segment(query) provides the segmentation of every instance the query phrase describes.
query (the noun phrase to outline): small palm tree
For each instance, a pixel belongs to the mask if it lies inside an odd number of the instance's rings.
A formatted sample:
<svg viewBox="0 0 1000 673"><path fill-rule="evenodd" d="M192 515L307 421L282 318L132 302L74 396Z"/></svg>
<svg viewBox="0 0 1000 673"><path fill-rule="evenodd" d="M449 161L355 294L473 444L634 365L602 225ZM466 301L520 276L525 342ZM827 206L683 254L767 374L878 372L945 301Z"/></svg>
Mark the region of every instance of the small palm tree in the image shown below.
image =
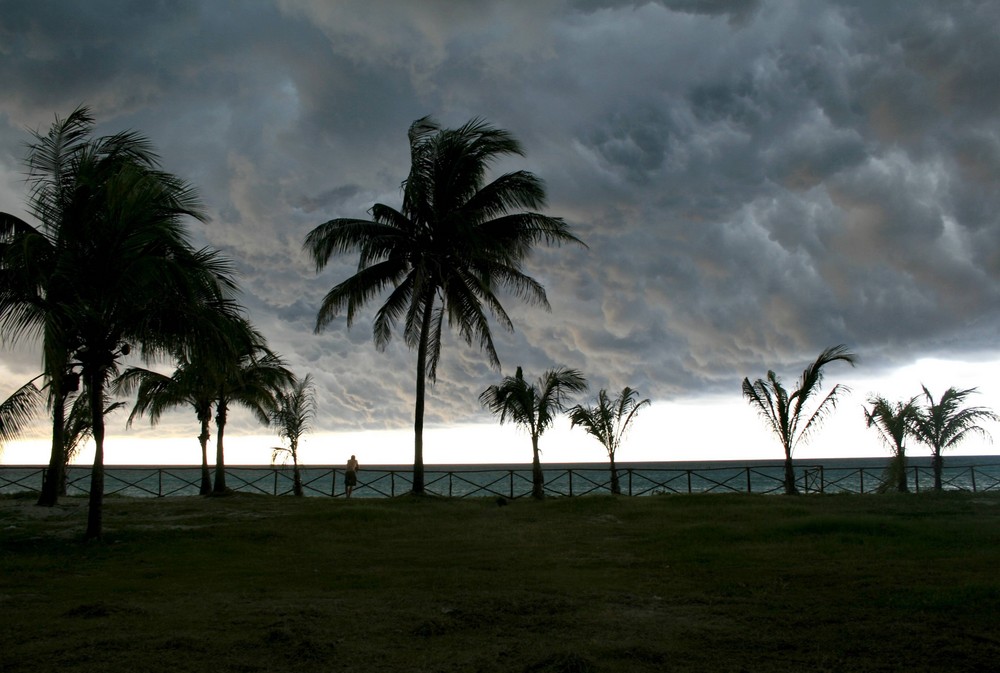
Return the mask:
<svg viewBox="0 0 1000 673"><path fill-rule="evenodd" d="M349 328L364 305L387 291L389 296L375 314L372 337L379 351L388 345L396 322L403 321L406 345L417 350L414 431L413 494L424 493L423 430L426 380L434 382L442 344L445 317L468 344L478 343L495 369L500 367L487 314L491 314L501 326L511 331L514 326L495 292L508 289L520 299L549 308L544 287L523 272L523 262L537 243L579 242L563 220L532 212L544 205L545 193L541 181L527 171L513 171L486 183L487 168L501 157L524 154L518 142L509 133L475 119L457 129L442 129L427 117L415 121L408 131L412 167L403 185L402 210L378 203L371 208L372 220L337 218L320 225L309 233L304 244L319 272L336 253L359 252L357 272L327 292L317 315L316 332L320 331L344 310Z"/></svg>
<svg viewBox="0 0 1000 673"><path fill-rule="evenodd" d="M288 389L279 391L275 398L275 405L270 411L270 421L278 430L279 437L288 441L289 447L274 447L272 455L272 465L280 454L292 458L293 467L293 494L302 497L303 491L298 459L298 444L302 435L310 429L310 425L315 413L314 391L311 376L307 375L302 381L294 381Z"/></svg>
<svg viewBox="0 0 1000 673"><path fill-rule="evenodd" d="M963 407L965 400L971 395L977 392L976 388L962 390L951 387L936 401L926 386L922 386L923 394L926 404L919 412L914 423L914 437L931 448L933 457L934 487L936 491L942 490L943 450L955 447L973 433L990 440L990 434L978 424L983 421L999 421L1000 417L990 409L983 407Z"/></svg>
<svg viewBox="0 0 1000 673"><path fill-rule="evenodd" d="M626 386L614 400L610 399L605 388L599 391L596 406L592 407L576 406L570 410L571 427L580 426L599 441L606 448L610 461L611 493L620 494L620 485L615 462L615 455L629 427L639 410L651 404L649 399L638 400L638 391Z"/></svg>
<svg viewBox="0 0 1000 673"><path fill-rule="evenodd" d="M195 412L200 428L198 439L201 457L201 474L200 495L209 495L213 487L208 462L208 446L213 407L220 388L223 369L222 364L239 358L239 353L253 343L262 342L263 338L246 319L234 312L233 307L223 306L209 306L201 320L215 323L217 331L190 347L175 353L176 369L169 376L141 367L131 367L114 381L114 394L129 396L136 392L136 402L127 422L127 427L131 426L136 418L148 413L152 426L157 423L164 412L179 406L188 406Z"/></svg>
<svg viewBox="0 0 1000 673"><path fill-rule="evenodd" d="M758 379L752 382L746 377L742 384L743 395L758 412L781 442L785 457L784 472L784 489L786 494L797 494L792 461L793 451L800 442L806 441L835 407L840 394L850 390L841 384L835 385L807 419L804 415L807 403L819 391L822 381L824 367L833 362L842 361L854 366L857 358L844 344L825 349L815 361L804 370L795 389L790 394L773 371L768 371L766 379Z"/></svg>
<svg viewBox="0 0 1000 673"><path fill-rule="evenodd" d="M868 428L874 427L878 430L880 438L890 450L893 456L888 469L886 483L891 485L894 481L896 489L900 492L908 492L906 468L905 439L912 431L918 412L916 397L904 402L891 403L881 396L871 396L868 401L872 409L863 409Z"/></svg>
<svg viewBox="0 0 1000 673"><path fill-rule="evenodd" d="M564 368L546 370L534 385L525 381L520 365L514 376L505 377L500 384L489 386L479 397L481 404L499 417L501 425L508 419L528 430L532 443L532 496L537 499L544 498L544 478L540 462L539 438L552 424L557 414L564 410L564 399L567 394L585 391L587 384L579 370Z"/></svg>
<svg viewBox="0 0 1000 673"><path fill-rule="evenodd" d="M267 425L271 422L269 411L275 407L277 397L281 390L292 385L295 376L286 366L281 357L271 351L261 342L237 358L221 364L220 376L216 381L217 387L215 400L216 412L216 460L213 493L219 495L227 493L224 453L224 436L230 404L237 404L249 410L262 424Z"/></svg>
<svg viewBox="0 0 1000 673"><path fill-rule="evenodd" d="M27 425L31 422L43 402L43 394L31 381L20 387L7 398L0 403L0 452L2 452L3 444L18 437Z"/></svg>
<svg viewBox="0 0 1000 673"><path fill-rule="evenodd" d="M207 447L210 436L210 423L212 419L212 407L217 389L213 379L181 353L176 370L170 376L151 370L138 367L129 368L115 382L115 393L129 395L136 391L136 402L126 424L130 428L136 418L148 413L151 425L156 425L164 412L178 406L189 405L195 412L200 425L198 439L201 450L201 474L200 495L211 494L212 486L207 457Z"/></svg>

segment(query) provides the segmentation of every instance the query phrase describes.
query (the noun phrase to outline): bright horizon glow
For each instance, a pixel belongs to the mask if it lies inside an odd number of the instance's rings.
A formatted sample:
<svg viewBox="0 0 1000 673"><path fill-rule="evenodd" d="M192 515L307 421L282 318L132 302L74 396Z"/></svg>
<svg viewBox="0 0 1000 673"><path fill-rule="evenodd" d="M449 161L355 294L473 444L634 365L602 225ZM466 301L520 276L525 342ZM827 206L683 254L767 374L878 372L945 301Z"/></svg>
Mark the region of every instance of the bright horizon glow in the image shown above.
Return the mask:
<svg viewBox="0 0 1000 673"><path fill-rule="evenodd" d="M742 396L731 395L654 403L640 412L615 459L621 463L642 462L782 459L781 446ZM862 410L869 395L877 392L891 401L906 399L921 392L922 382L937 399L948 387L979 388L968 404L1000 410L1000 360L972 362L924 358L883 378L858 377L859 372L836 363L827 368L822 395L838 382L852 388L810 442L798 446L794 459L889 457L874 430L865 427ZM426 465L499 464L527 464L532 459L528 434L514 425L491 423L424 428L424 459ZM299 443L301 465L342 465L353 453L363 465L410 465L413 460L413 436L411 429L306 434ZM139 438L109 432L105 442L105 465L200 465L200 450L193 429L183 437ZM608 457L602 446L580 428L571 429L564 415L540 440L543 463L605 463ZM270 465L272 448L280 443L276 434L226 435L226 463L230 465ZM7 443L0 458L5 465L45 465L48 461L50 440L42 438ZM974 436L946 455L991 455L998 452L991 442ZM91 440L73 464L86 466L93 463L94 448ZM909 442L907 456L931 455L926 446ZM209 463L214 465L214 434L209 446ZM1000 428L987 423L986 430L995 436ZM796 377L782 376L786 384L792 384Z"/></svg>

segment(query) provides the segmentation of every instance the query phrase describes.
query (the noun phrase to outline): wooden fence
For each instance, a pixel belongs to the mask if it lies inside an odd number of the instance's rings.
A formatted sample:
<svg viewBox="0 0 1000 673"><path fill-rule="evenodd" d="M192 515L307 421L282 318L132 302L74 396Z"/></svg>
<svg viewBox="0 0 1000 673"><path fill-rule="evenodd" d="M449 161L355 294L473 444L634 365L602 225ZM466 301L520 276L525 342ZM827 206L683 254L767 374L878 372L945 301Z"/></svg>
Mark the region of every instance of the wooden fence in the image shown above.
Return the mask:
<svg viewBox="0 0 1000 673"><path fill-rule="evenodd" d="M632 496L708 493L783 493L783 474L781 466L765 466L681 468L626 468L618 470L622 494ZM455 498L478 497L501 497L511 499L529 497L533 488L530 469L472 468L457 470L425 469L425 490L428 495ZM105 494L144 497L165 497L198 494L200 482L199 466L157 467L114 467L106 468ZM895 486L885 482L884 467L839 467L796 465L797 486L803 493L875 493ZM566 497L611 493L610 469L597 467L575 468L546 468L545 494ZM227 484L232 491L280 496L292 494L293 478L291 468L274 466L232 466L227 468ZM373 469L360 471L354 497L391 498L408 494L412 488L412 474L410 469ZM1000 491L1000 465L949 466L945 465L943 488L954 491ZM343 468L310 466L301 469L303 490L309 496L344 497ZM45 467L0 466L0 494L40 492ZM70 496L87 494L90 482L89 467L72 467L67 479L67 492ZM930 490L933 486L933 472L929 466L912 466L907 470L910 491Z"/></svg>

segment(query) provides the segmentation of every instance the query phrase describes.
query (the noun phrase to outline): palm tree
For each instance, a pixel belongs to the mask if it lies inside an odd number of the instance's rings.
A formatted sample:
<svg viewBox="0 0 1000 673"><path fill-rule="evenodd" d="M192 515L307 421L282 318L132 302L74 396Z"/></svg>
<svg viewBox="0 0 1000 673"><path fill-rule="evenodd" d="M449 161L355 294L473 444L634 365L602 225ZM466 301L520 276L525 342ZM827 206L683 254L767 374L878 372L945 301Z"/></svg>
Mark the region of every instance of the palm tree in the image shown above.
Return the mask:
<svg viewBox="0 0 1000 673"><path fill-rule="evenodd" d="M487 316L488 312L508 331L514 328L496 293L502 287L528 303L549 307L544 287L523 272L523 263L536 243L580 242L562 220L533 212L545 204L543 183L528 171L513 171L486 183L486 170L498 159L508 155L524 155L518 142L507 132L475 119L455 130L443 130L427 116L413 123L408 132L412 165L404 185L401 211L377 202L371 209L372 220L338 218L320 225L308 234L304 245L319 272L336 253L359 252L358 272L326 293L317 316L316 331L321 331L344 309L348 326L352 325L361 307L390 288L386 301L376 312L372 330L376 347L381 350L389 343L394 326L402 319L404 339L409 347L417 349L417 375L415 396L413 494L424 493L423 454L423 429L426 380L434 382L440 355L444 318L470 346L476 340L496 370L500 365Z"/></svg>
<svg viewBox="0 0 1000 673"><path fill-rule="evenodd" d="M870 410L866 408L864 410L867 427L876 427L882 440L894 455L888 470L887 484L895 482L898 492L908 492L906 468L905 439L911 433L918 411L915 397L905 402L891 403L881 396L871 396L867 402L872 406Z"/></svg>
<svg viewBox="0 0 1000 673"><path fill-rule="evenodd" d="M810 398L819 392L823 376L823 367L833 362L842 361L855 366L856 355L848 351L844 344L825 349L803 372L794 391L789 394L774 371L768 371L766 379L758 379L752 382L746 377L742 384L743 395L758 412L781 442L785 454L784 475L785 494L797 494L792 459L792 454L798 443L806 441L835 407L840 394L850 389L838 383L817 406L808 419L804 419L804 410Z"/></svg>
<svg viewBox="0 0 1000 673"><path fill-rule="evenodd" d="M213 487L208 461L208 446L213 406L221 384L222 372L219 364L239 358L239 352L262 337L252 327L248 321L230 312L211 306L204 319L216 321L219 328L215 338L202 340L186 352L182 350L175 353L176 369L168 376L155 371L139 367L128 368L114 383L114 393L129 396L136 392L136 402L127 422L129 428L136 418L148 413L152 426L157 423L164 412L179 406L190 406L195 413L201 430L198 436L201 459L200 495L210 495Z"/></svg>
<svg viewBox="0 0 1000 673"><path fill-rule="evenodd" d="M522 369L519 365L514 376L505 377L500 384L489 386L479 397L481 404L500 417L501 426L507 418L526 428L531 436L532 446L532 469L533 481L532 496L537 499L544 498L544 478L540 462L539 438L552 424L557 413L564 410L564 398L567 394L586 390L587 384L581 373L576 369L559 368L545 371L535 384L531 384L524 379Z"/></svg>
<svg viewBox="0 0 1000 673"><path fill-rule="evenodd" d="M279 437L288 440L289 447L275 447L272 456L272 464L282 453L293 460L293 494L302 497L303 491L298 460L298 444L302 435L309 430L311 422L315 414L314 392L311 376L307 375L300 381L293 381L290 387L277 393L274 408L270 410L270 421L278 430Z"/></svg>
<svg viewBox="0 0 1000 673"><path fill-rule="evenodd" d="M8 213L0 213L0 333L13 341L28 336L43 336L43 371L48 380L49 404L52 411L52 437L49 464L45 474L38 505L52 506L57 502L62 466L64 417L67 396L79 388L79 375L70 369L70 347L58 323L59 289L53 285L64 225L71 226L74 215L72 205L76 188L75 167L86 153L108 157L114 155L119 147L127 144L127 137L117 136L96 144L90 142L90 133L93 121L86 108L79 108L62 121L58 116L46 135L35 133L27 155L29 195L29 208L40 223L38 228Z"/></svg>
<svg viewBox="0 0 1000 673"><path fill-rule="evenodd" d="M615 461L615 455L629 427L639 410L651 404L649 399L638 400L638 392L627 385L615 399L610 399L606 389L601 389L598 394L596 406L588 407L577 405L569 411L571 427L580 426L589 434L596 438L606 448L610 461L611 493L617 495L621 492Z"/></svg>
<svg viewBox="0 0 1000 673"><path fill-rule="evenodd" d="M164 412L177 406L188 405L195 411L200 427L198 439L201 450L201 472L200 495L208 495L213 488L207 460L207 447L210 436L210 427L214 397L217 388L210 377L204 376L199 368L191 363L186 357L181 357L174 372L168 376L152 370L138 367L129 368L115 382L116 393L127 395L136 392L136 402L126 424L130 428L136 418L148 413L152 426L157 423Z"/></svg>
<svg viewBox="0 0 1000 673"><path fill-rule="evenodd" d="M224 436L230 404L237 404L249 410L264 426L270 423L270 410L275 408L278 395L283 389L293 384L294 376L279 356L268 349L260 339L236 358L218 364L220 377L216 381L217 388L215 397L216 415L216 461L213 494L220 495L227 493L224 453Z"/></svg>
<svg viewBox="0 0 1000 673"><path fill-rule="evenodd" d="M996 421L1000 419L992 410L984 407L962 407L968 396L977 392L976 388L960 390L950 386L936 403L934 398L926 386L922 386L923 394L926 404L919 412L914 423L914 434L917 439L930 447L933 455L934 487L936 491L942 491L943 450L955 447L971 434L976 434L989 440L989 433L978 424L983 420Z"/></svg>
<svg viewBox="0 0 1000 673"><path fill-rule="evenodd" d="M42 392L31 381L20 387L0 403L0 453L2 453L3 444L18 437L23 430L33 419L43 400Z"/></svg>
<svg viewBox="0 0 1000 673"><path fill-rule="evenodd" d="M85 108L74 112L65 122L57 120L47 136L37 136L29 152L30 206L43 226L36 230L20 220L1 261L15 282L14 289L0 294L0 312L15 332L42 332L46 371L58 401L66 399L60 382L71 367L79 367L90 402L95 447L86 538L101 536L104 475L103 452L105 430L103 416L106 383L122 358L130 353L134 343L145 360L198 341L212 325L196 319L198 309L212 303L225 304L235 289L229 265L216 252L192 248L182 221L188 217L205 219L193 190L181 180L160 170L148 140L132 132L91 140L93 122ZM62 424L54 422L54 447ZM27 269L39 260L41 271ZM63 441L57 441L61 460Z"/></svg>

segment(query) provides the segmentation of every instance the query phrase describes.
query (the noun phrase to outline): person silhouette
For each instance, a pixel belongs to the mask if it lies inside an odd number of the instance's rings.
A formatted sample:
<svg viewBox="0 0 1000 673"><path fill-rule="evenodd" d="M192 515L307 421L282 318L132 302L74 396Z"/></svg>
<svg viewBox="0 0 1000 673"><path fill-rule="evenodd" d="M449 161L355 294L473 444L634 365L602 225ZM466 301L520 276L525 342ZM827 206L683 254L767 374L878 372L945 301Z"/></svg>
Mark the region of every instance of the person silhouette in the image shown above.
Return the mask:
<svg viewBox="0 0 1000 673"><path fill-rule="evenodd" d="M346 465L345 482L345 487L346 497L350 498L353 490L357 483L357 473L360 469L358 461L356 459L355 455L352 454Z"/></svg>

